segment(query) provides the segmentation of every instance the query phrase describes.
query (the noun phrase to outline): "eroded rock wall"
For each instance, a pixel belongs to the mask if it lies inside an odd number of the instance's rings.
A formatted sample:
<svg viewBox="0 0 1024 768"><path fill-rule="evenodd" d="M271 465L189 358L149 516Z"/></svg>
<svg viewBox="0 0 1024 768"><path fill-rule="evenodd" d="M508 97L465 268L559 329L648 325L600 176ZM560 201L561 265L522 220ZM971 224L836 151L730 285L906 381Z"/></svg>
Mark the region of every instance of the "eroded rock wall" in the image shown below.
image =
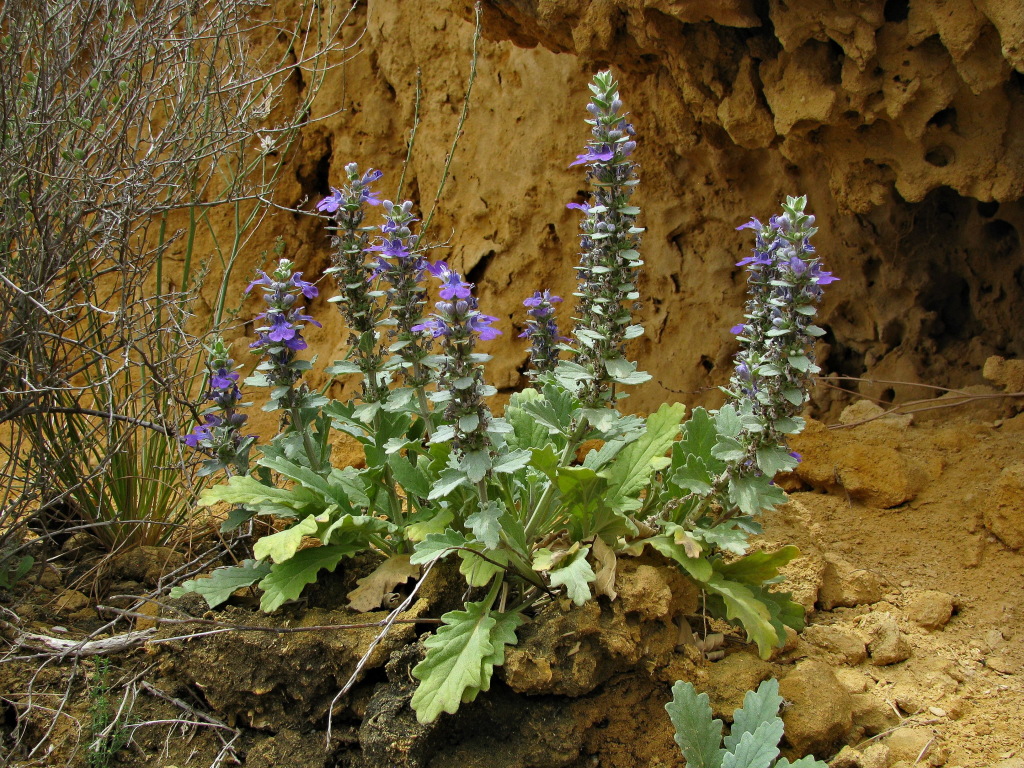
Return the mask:
<svg viewBox="0 0 1024 768"><path fill-rule="evenodd" d="M921 381L945 386L977 382L988 354L1023 355L1024 271L1020 240L1024 214L1024 5L1018 0L769 0L490 0L484 3L478 65L469 114L429 236L445 244L436 252L477 282L482 309L499 317L506 334L491 344L490 381L505 391L524 384L521 299L540 286L571 297L577 249L577 215L564 207L585 189L580 171L566 167L585 142L586 83L597 68L612 67L638 132L646 269L642 318L648 332L633 351L655 378L627 402L634 410L652 409L665 399L716 405L736 347L727 330L741 317L745 275L733 265L750 249L749 234L734 229L752 216L769 217L786 194L807 194L819 222L818 249L841 282L829 287L820 323L829 331L818 353L825 372L885 380L859 389L883 400L906 400L923 392L890 381ZM296 158L286 175L279 202L308 210L351 161L385 170L384 197L395 197L420 85L419 123L402 193L429 212L459 118L468 80L473 33L471 4L457 0L369 1L345 30L355 47L318 97ZM328 240L316 219L278 213L261 232L264 244L280 234L290 255L315 274L329 264ZM324 292L312 308L325 327L307 334L322 363L341 355L345 334ZM816 397L820 411L830 410L831 390L823 386ZM239 318L248 321L260 308L250 299Z"/></svg>

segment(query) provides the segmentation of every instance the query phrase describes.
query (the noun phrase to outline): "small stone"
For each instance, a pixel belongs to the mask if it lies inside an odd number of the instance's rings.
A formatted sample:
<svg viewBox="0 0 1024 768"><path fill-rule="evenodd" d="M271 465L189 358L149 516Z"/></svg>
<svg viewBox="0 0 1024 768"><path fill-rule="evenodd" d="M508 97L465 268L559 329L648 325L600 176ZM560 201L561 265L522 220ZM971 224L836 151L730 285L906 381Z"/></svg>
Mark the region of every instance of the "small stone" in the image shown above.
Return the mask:
<svg viewBox="0 0 1024 768"><path fill-rule="evenodd" d="M837 678L846 690L852 694L866 692L871 682L870 678L858 671L846 668L839 668L834 671Z"/></svg>
<svg viewBox="0 0 1024 768"><path fill-rule="evenodd" d="M889 749L892 760L905 761L913 765L942 766L945 762L945 750L942 746L936 734L929 729L917 727L905 727L897 729L885 738L885 742Z"/></svg>
<svg viewBox="0 0 1024 768"><path fill-rule="evenodd" d="M1000 475L991 494L986 500L983 506L984 525L991 533L1010 549L1017 550L1024 546L1024 464L1015 464L1005 468Z"/></svg>
<svg viewBox="0 0 1024 768"><path fill-rule="evenodd" d="M846 561L839 559L831 559L826 561L822 576L822 583L819 592L818 602L824 610L831 610L836 607L851 607L876 603L882 599L884 592L882 581L876 574L866 570L856 568Z"/></svg>
<svg viewBox="0 0 1024 768"><path fill-rule="evenodd" d="M868 645L868 649L871 659L871 663L876 666L886 666L904 661L910 657L911 653L910 645L898 627L896 621L887 614L879 614L875 626L872 639Z"/></svg>
<svg viewBox="0 0 1024 768"><path fill-rule="evenodd" d="M839 626L831 625L813 625L806 628L803 634L805 641L840 658L845 664L856 665L862 663L867 657L865 642L852 631Z"/></svg>
<svg viewBox="0 0 1024 768"><path fill-rule="evenodd" d="M793 703L782 715L787 740L795 752L802 755L811 754L824 754L830 752L849 729L853 721L851 697L839 682L828 665L817 660L808 660L800 663L780 681L780 694L787 700Z"/></svg>
<svg viewBox="0 0 1024 768"><path fill-rule="evenodd" d="M863 768L887 768L891 760L891 754L887 745L880 743L874 743L866 748L863 753Z"/></svg>
<svg viewBox="0 0 1024 768"><path fill-rule="evenodd" d="M985 658L985 664L987 667L997 672L1008 675L1014 675L1017 671L1017 665L1009 659L1002 656L995 655Z"/></svg>
<svg viewBox="0 0 1024 768"><path fill-rule="evenodd" d="M853 721L856 726L863 729L866 735L873 736L884 732L898 724L899 718L890 705L869 693L853 694L851 697Z"/></svg>
<svg viewBox="0 0 1024 768"><path fill-rule="evenodd" d="M933 706L929 706L928 710L931 714L937 717L944 718L947 714L945 710L939 707Z"/></svg>
<svg viewBox="0 0 1024 768"><path fill-rule="evenodd" d="M56 601L54 608L55 612L63 614L71 614L89 607L91 604L89 598L80 591L68 589L61 592Z"/></svg>
<svg viewBox="0 0 1024 768"><path fill-rule="evenodd" d="M708 667L708 676L705 690L708 694L715 717L730 716L738 708L742 706L744 697L747 691L756 690L760 683L772 676L772 667L752 652L742 651L731 653L722 660Z"/></svg>
<svg viewBox="0 0 1024 768"><path fill-rule="evenodd" d="M944 627L952 616L955 606L952 596L946 593L932 590L928 590L915 595L908 601L907 612L910 619L925 629L934 630Z"/></svg>

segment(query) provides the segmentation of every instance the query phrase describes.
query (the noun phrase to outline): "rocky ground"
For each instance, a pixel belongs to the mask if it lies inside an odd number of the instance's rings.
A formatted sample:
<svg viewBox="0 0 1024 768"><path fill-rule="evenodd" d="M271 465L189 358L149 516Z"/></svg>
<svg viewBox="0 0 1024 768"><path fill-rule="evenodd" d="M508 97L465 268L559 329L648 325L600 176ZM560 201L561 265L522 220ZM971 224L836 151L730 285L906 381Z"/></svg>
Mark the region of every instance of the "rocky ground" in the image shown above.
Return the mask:
<svg viewBox="0 0 1024 768"><path fill-rule="evenodd" d="M267 618L245 594L213 613L199 599L151 603L133 623L102 632L96 605L127 605L115 595L145 593L186 559L170 549L145 550L102 563L74 556L75 538L4 597L6 653L1 668L3 754L10 765L85 765L85 747L94 741L100 698L127 728L107 764L160 768L209 765L516 768L682 766L664 710L672 681L685 678L709 693L716 715L728 718L746 690L774 675L785 699L786 755L814 753L838 768L907 768L912 765L1020 768L1024 763L1024 446L1024 413L1016 416L1012 398L982 397L966 402L951 394L912 416L887 415L865 400L847 409L837 424L813 423L793 444L805 458L795 474L782 479L791 501L767 517L764 547L796 543L803 555L788 568L787 586L807 608L808 627L764 662L734 629L699 618L699 596L672 565L649 558L623 558L617 578L618 600L584 606L550 605L525 629L490 693L432 726L419 726L409 710L410 666L421 652L416 637L431 628L424 620L460 598L457 582L435 572L409 611L370 655L359 684L334 700L377 633L376 627L338 627L380 620L383 614L354 614L344 606L363 563L318 586L307 599ZM136 647L102 657L58 658L33 634L67 641L121 633L129 629L149 631ZM987 372L1016 391L1013 367L994 360Z"/></svg>

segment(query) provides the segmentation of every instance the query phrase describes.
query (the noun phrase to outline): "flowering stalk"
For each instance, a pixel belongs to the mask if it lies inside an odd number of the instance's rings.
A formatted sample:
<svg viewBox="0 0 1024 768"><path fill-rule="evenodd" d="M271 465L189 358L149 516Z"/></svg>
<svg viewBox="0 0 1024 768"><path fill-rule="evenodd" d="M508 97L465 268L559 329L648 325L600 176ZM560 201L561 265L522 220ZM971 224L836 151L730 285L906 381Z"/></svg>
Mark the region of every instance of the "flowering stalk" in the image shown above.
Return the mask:
<svg viewBox="0 0 1024 768"><path fill-rule="evenodd" d="M530 350L531 371L528 375L535 380L539 375L553 371L558 361L559 354L558 345L569 340L560 335L555 316L554 304L563 301L560 297L552 294L547 290L535 292L532 296L523 301L529 318L525 329L518 338L529 338L531 343Z"/></svg>
<svg viewBox="0 0 1024 768"><path fill-rule="evenodd" d="M638 251L641 229L634 225L640 209L628 203L637 182L636 165L629 159L636 147L633 127L620 112L623 106L617 90L618 85L609 71L597 73L590 87L593 97L587 108L591 115L592 135L586 149L570 166L588 165L587 177L594 189L594 205L571 203L567 207L582 210L585 216L581 224L581 259L578 267L579 287L575 335L580 343L574 361L588 370L592 377L584 381L580 397L586 405L592 407L615 402L615 383L638 383L650 377L636 373L635 366L624 358L624 343L642 333L642 327L632 324L632 313L639 297L636 287L636 272L642 264Z"/></svg>
<svg viewBox="0 0 1024 768"><path fill-rule="evenodd" d="M476 299L472 294L473 285L464 281L459 273L450 270L444 261L430 267L430 271L442 281L441 298L435 305L435 313L411 329L414 333L429 334L434 339L440 339L444 361L441 367L437 391L431 398L438 403L445 403L444 421L447 426L433 435L435 441L451 439L456 450L463 457L471 455L485 458L491 444L487 431L492 415L482 399L493 393L493 388L483 383L481 356L474 353L477 340L487 341L495 338L502 333L490 325L498 318L480 313ZM477 476L470 476L471 481L478 482L484 477L482 472Z"/></svg>
<svg viewBox="0 0 1024 768"><path fill-rule="evenodd" d="M214 458L205 462L199 473L202 477L222 468L230 476L230 467L234 466L240 475L248 474L248 452L256 436L242 436L240 430L248 417L236 410L241 404L242 395L237 383L239 376L233 369L235 364L223 339L216 336L208 350L207 366L209 375L209 388L204 399L214 403L204 411L204 423L196 426L191 433L181 438L188 446L208 451Z"/></svg>
<svg viewBox="0 0 1024 768"><path fill-rule="evenodd" d="M747 267L749 295L745 322L733 328L741 343L729 391L732 402L722 410L730 409L738 424L730 434L720 438L714 454L726 462L726 469L716 478L701 502L688 515L691 521L699 518L709 507L719 508L715 525L738 514L743 498L742 488L751 489L751 479L774 477L777 472L793 470L800 456L786 451L786 434L799 432L803 423L797 414L807 399L810 377L819 370L813 361L813 340L825 332L812 323L822 292L821 287L837 280L823 269L808 239L815 233L814 217L804 213L806 198L788 197L782 215L771 218L767 227L755 218L737 229L753 229L756 236L754 253L736 264Z"/></svg>
<svg viewBox="0 0 1024 768"><path fill-rule="evenodd" d="M767 227L755 218L737 229L753 229L756 238L754 253L736 264L747 267L750 296L746 306L745 322L733 328L741 343L730 385L733 398L748 400L762 430L753 433L750 449L753 455L761 446L785 444L785 434L792 431L792 421L808 398L807 390L810 378L820 370L814 363L813 341L825 332L813 323L823 286L838 280L824 270L809 239L815 233L814 216L805 214L806 197L788 197L781 215L772 217Z"/></svg>
<svg viewBox="0 0 1024 768"><path fill-rule="evenodd" d="M422 361L428 354L421 343L420 336L413 328L423 317L425 287L423 282L428 266L427 260L414 251L416 239L413 235L410 227L417 220L411 213L413 204L410 200L397 205L386 199L383 204L386 220L381 227L382 235L378 243L367 250L379 253L374 261L370 279L381 278L390 285L387 295L391 318L387 322L395 327L391 334L395 340L389 349L397 355L403 364L405 382L409 387L419 390L430 380Z"/></svg>
<svg viewBox="0 0 1024 768"><path fill-rule="evenodd" d="M363 226L366 205L376 206L382 203L370 186L384 175L382 171L372 169L361 175L356 162L345 165L346 185L340 189L332 187L332 194L317 204L317 210L331 215L333 225L333 265L325 272L333 275L341 291L340 295L328 300L337 303L351 332L349 343L357 369L363 374L362 401L369 403L380 402L387 398L388 390L382 376L383 356L378 348L377 324L383 313L377 302L378 293L367 289L372 269L366 262L371 229Z"/></svg>
<svg viewBox="0 0 1024 768"><path fill-rule="evenodd" d="M250 384L272 387L266 411L281 407L289 414L292 429L302 434L308 459L315 470L319 469L319 454L314 448L302 415L302 408L307 405L308 395L304 384L295 388L303 373L311 367L310 362L296 357L296 352L306 349L308 345L302 336L305 321L322 328L321 324L303 312L304 308L297 303L300 294L309 300L319 295L314 284L301 279L302 272L293 273L293 263L286 259L281 259L276 269L270 277L264 272L245 289L247 294L256 286L262 286L268 309L256 317L265 321L266 325L257 328L258 338L249 348L267 358L256 367L256 375L246 381Z"/></svg>

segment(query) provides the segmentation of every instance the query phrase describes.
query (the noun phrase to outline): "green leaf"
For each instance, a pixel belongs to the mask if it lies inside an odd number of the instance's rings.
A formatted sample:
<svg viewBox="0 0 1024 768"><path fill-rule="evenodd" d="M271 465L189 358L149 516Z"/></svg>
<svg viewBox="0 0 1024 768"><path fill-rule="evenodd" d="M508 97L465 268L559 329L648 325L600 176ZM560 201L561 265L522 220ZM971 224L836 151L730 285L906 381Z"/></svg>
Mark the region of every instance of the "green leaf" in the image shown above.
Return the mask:
<svg viewBox="0 0 1024 768"><path fill-rule="evenodd" d="M755 454L758 467L768 478L773 478L778 472L789 471L796 467L799 462L784 447L768 445L758 449Z"/></svg>
<svg viewBox="0 0 1024 768"><path fill-rule="evenodd" d="M714 479L703 461L698 456L690 455L682 466L677 468L671 477L671 482L683 490L689 491L700 494L710 493Z"/></svg>
<svg viewBox="0 0 1024 768"><path fill-rule="evenodd" d="M780 753L777 745L783 734L783 721L777 717L774 720L760 724L753 733L744 733L735 749L723 755L722 768L770 768L772 762Z"/></svg>
<svg viewBox="0 0 1024 768"><path fill-rule="evenodd" d="M716 546L725 551L738 555L743 555L747 553L749 533L735 526L735 521L729 521L706 529L697 525L691 532L694 537Z"/></svg>
<svg viewBox="0 0 1024 768"><path fill-rule="evenodd" d="M715 416L715 424L718 434L729 437L736 437L740 432L742 428L742 422L738 413L732 404L725 404L718 412Z"/></svg>
<svg viewBox="0 0 1024 768"><path fill-rule="evenodd" d="M240 506L235 506L228 512L227 516L219 528L220 532L226 533L234 530L257 514L256 511Z"/></svg>
<svg viewBox="0 0 1024 768"><path fill-rule="evenodd" d="M716 563L716 570L723 574L727 578L759 585L775 580L779 575L779 570L801 554L798 548L792 545L788 545L773 551L757 551L745 556L730 563Z"/></svg>
<svg viewBox="0 0 1024 768"><path fill-rule="evenodd" d="M512 395L505 412L505 418L513 426L513 432L505 439L511 449L523 449L540 448L547 444L550 440L548 427L541 423L523 408L525 403L542 400L543 396L536 389L527 389Z"/></svg>
<svg viewBox="0 0 1024 768"><path fill-rule="evenodd" d="M500 535L502 530L499 520L503 511L494 501L480 504L478 511L469 516L466 520L466 525L470 527L475 537L489 550L495 549L500 542Z"/></svg>
<svg viewBox="0 0 1024 768"><path fill-rule="evenodd" d="M442 616L443 625L423 643L428 651L424 658L411 672L421 682L412 698L411 705L421 723L432 723L442 712L455 713L462 701L471 701L480 691L488 688L495 663L503 661L504 645L516 642L515 631L519 622L518 614L508 614L516 619L505 618L500 622L489 610L490 600L466 603L465 610L448 612Z"/></svg>
<svg viewBox="0 0 1024 768"><path fill-rule="evenodd" d="M762 724L778 720L781 726L781 721L777 716L778 712L783 700L778 693L779 687L778 680L772 678L761 683L756 691L748 691L744 697L743 706L734 712L732 729L729 735L724 738L724 745L729 750L733 752L745 733L752 733ZM779 743L777 738L773 744Z"/></svg>
<svg viewBox="0 0 1024 768"><path fill-rule="evenodd" d="M591 547L583 547L571 556L563 561L557 569L550 572L549 579L551 587L565 586L567 594L576 605L581 606L591 598L591 591L588 584L595 580L596 576L586 557Z"/></svg>
<svg viewBox="0 0 1024 768"><path fill-rule="evenodd" d="M493 460L492 467L492 472L510 474L530 464L532 456L531 451L523 449L518 449L510 452L499 455Z"/></svg>
<svg viewBox="0 0 1024 768"><path fill-rule="evenodd" d="M205 599L209 607L213 608L225 602L238 589L251 586L266 576L272 567L269 563L248 559L240 565L216 568L209 576L191 580L173 588L170 593L170 598L178 598L188 593L197 593Z"/></svg>
<svg viewBox="0 0 1024 768"><path fill-rule="evenodd" d="M675 448L676 452L682 451L682 456L695 455L708 460L711 456L711 450L716 443L718 434L715 422L704 408L697 408L692 411L690 419L683 426L681 439Z"/></svg>
<svg viewBox="0 0 1024 768"><path fill-rule="evenodd" d="M786 758L782 758L775 764L775 768L828 768L828 764L818 760L811 756L805 756L792 763Z"/></svg>
<svg viewBox="0 0 1024 768"><path fill-rule="evenodd" d="M458 548L467 546L468 541L464 535L448 527L442 534L434 533L430 534L416 545L410 561L413 565L423 565L443 557Z"/></svg>
<svg viewBox="0 0 1024 768"><path fill-rule="evenodd" d="M446 468L441 474L439 478L433 485L428 494L428 499L433 500L443 498L451 493L460 486L467 484L468 481L465 473L456 469L450 468Z"/></svg>
<svg viewBox="0 0 1024 768"><path fill-rule="evenodd" d="M665 706L675 730L675 740L681 750L686 761L687 768L721 768L725 750L721 749L722 728L723 724L721 720L713 719L708 694L704 693L697 695L692 683L679 681L672 688L673 699Z"/></svg>
<svg viewBox="0 0 1024 768"><path fill-rule="evenodd" d="M521 407L524 413L535 419L537 423L551 430L567 436L570 432L575 408L574 398L571 393L561 386L550 384L546 384L543 389L543 397L539 399L532 399L521 402ZM560 367L569 364L562 360Z"/></svg>
<svg viewBox="0 0 1024 768"><path fill-rule="evenodd" d="M407 540L414 543L420 542L431 534L442 534L454 517L453 510L445 508L437 511L430 509L416 516L415 521L407 525L404 531L404 535Z"/></svg>
<svg viewBox="0 0 1024 768"><path fill-rule="evenodd" d="M272 612L289 600L297 600L305 586L316 581L318 572L322 569L333 571L343 558L360 551L361 547L342 545L332 545L310 548L298 552L286 562L273 566L270 572L258 585L264 592L261 602L261 609L266 612Z"/></svg>
<svg viewBox="0 0 1024 768"><path fill-rule="evenodd" d="M260 560L269 558L276 564L285 562L294 556L303 538L316 532L318 528L317 522L314 516L310 515L300 522L282 531L264 537L257 541L253 549L254 556Z"/></svg>
<svg viewBox="0 0 1024 768"><path fill-rule="evenodd" d="M682 543L677 543L673 537L668 535L659 535L645 541L660 553L676 562L698 583L704 583L713 576L713 570L711 565L704 557L690 557L686 552Z"/></svg>
<svg viewBox="0 0 1024 768"><path fill-rule="evenodd" d="M729 499L734 504L746 515L757 515L763 510L768 510L786 502L785 494L779 487L772 484L770 476L747 474L729 479Z"/></svg>
<svg viewBox="0 0 1024 768"><path fill-rule="evenodd" d="M294 517L298 513L312 508L318 511L324 507L322 498L304 488L281 489L266 485L249 475L243 476L237 475L230 478L228 483L205 489L200 495L199 506L211 506L219 502L255 507L260 514L274 514Z"/></svg>
<svg viewBox="0 0 1024 768"><path fill-rule="evenodd" d="M740 441L732 437L726 436L720 436L717 443L711 451L713 457L724 462L741 462L746 456L746 448Z"/></svg>
<svg viewBox="0 0 1024 768"><path fill-rule="evenodd" d="M678 436L681 422L685 411L685 404L662 404L657 412L648 417L646 431L636 440L623 449L608 468L602 471L601 475L608 478L609 495L614 499L632 496L649 483L651 473L668 465L666 455Z"/></svg>
<svg viewBox="0 0 1024 768"><path fill-rule="evenodd" d="M508 550L493 550L484 552L484 546L480 543L471 541L462 549L457 552L461 561L459 570L466 580L467 584L472 587L480 587L487 586L496 575L503 573L508 562Z"/></svg>
<svg viewBox="0 0 1024 768"><path fill-rule="evenodd" d="M414 467L408 458L399 454L391 454L388 458L388 464L391 468L393 476L400 486L405 490L407 495L427 498L431 489L431 484L423 470L425 463Z"/></svg>
<svg viewBox="0 0 1024 768"><path fill-rule="evenodd" d="M324 528L318 535L323 544L346 544L357 545L361 548L368 548L374 535L384 536L397 531L398 527L390 522L371 515L353 515L345 514L340 516Z"/></svg>
<svg viewBox="0 0 1024 768"><path fill-rule="evenodd" d="M725 618L739 623L747 633L747 639L756 643L762 658L768 658L773 648L781 645L785 640L785 632L780 634L769 608L747 585L724 578L720 573L715 573L702 584L707 591L720 597L723 601Z"/></svg>
<svg viewBox="0 0 1024 768"><path fill-rule="evenodd" d="M486 476L491 467L491 459L488 450L477 450L468 452L462 456L459 462L459 469L464 473L471 484L476 484Z"/></svg>

